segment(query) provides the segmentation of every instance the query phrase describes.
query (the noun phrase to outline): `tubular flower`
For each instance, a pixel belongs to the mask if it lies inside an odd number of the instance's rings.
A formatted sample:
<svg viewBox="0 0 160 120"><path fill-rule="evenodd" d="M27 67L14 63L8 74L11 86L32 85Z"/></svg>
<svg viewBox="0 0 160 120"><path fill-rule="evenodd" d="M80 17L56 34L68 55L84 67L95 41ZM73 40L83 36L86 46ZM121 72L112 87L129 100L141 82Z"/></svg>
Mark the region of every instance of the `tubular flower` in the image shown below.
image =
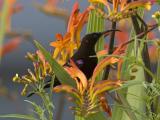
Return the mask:
<svg viewBox="0 0 160 120"><path fill-rule="evenodd" d="M66 35L65 33L64 37L60 34L56 34L56 41L50 43L51 46L55 47L55 52L54 50L53 56L59 63L59 64L63 65L68 59L68 58L72 57L73 54L75 50L79 48L80 44L80 34L84 25L87 21L88 19L89 9L87 9L82 13L79 12L79 6L78 2L76 2L73 7L73 9L70 17L69 20Z"/></svg>
<svg viewBox="0 0 160 120"><path fill-rule="evenodd" d="M17 82L18 83L24 84L25 86L21 93L22 95L26 95L27 91L27 88L30 86L34 87L33 86L37 89L41 89L36 87L38 86L35 85L40 84L41 84L45 81L42 81L46 78L44 77L51 76L53 72L52 71L51 67L50 66L46 61L44 58L44 57L40 51L37 51L36 54L34 54L28 53L26 57L28 59L33 62L34 68L34 72L32 72L29 68L28 70L28 74L26 75L21 76L23 77L19 77L19 76L17 73L13 79L13 82ZM42 88L43 90L43 85Z"/></svg>
<svg viewBox="0 0 160 120"><path fill-rule="evenodd" d="M76 44L73 43L75 42L70 41L71 36L70 33L66 33L64 37L60 34L56 34L56 39L57 39L56 41L51 43L50 45L54 47L55 47L54 53L53 54L53 58L55 58L59 63L59 64L63 65L66 61L66 60L72 56L74 51L76 48Z"/></svg>
<svg viewBox="0 0 160 120"><path fill-rule="evenodd" d="M46 0L46 3L43 5L41 5L37 3L35 3L35 7L40 11L46 14L51 16L55 16L59 18L64 19L66 21L67 21L69 17L68 10L66 9L62 9L64 8L57 7L59 2L61 1L59 0Z"/></svg>
<svg viewBox="0 0 160 120"><path fill-rule="evenodd" d="M53 88L53 91L58 93L63 91L71 95L72 96L71 100L75 99L74 100L76 106L75 107L71 107L71 109L73 109L77 115L87 117L92 114L93 114L102 110L106 112L111 116L111 110L108 104L104 94L105 92L121 86L122 84L123 83L119 80L105 80L98 82L94 82L96 81L92 79L88 80L87 79L83 72L77 67L73 61L71 61L71 67L65 67L65 69L71 76L76 82L77 86L75 89L74 87L64 84L65 85L60 85ZM112 63L107 62L110 64ZM93 83L93 85L90 84Z"/></svg>
<svg viewBox="0 0 160 120"><path fill-rule="evenodd" d="M8 4L8 8L7 21L6 20L7 24L7 31L11 31L11 16L23 10L23 6L19 5L14 5L16 4L16 0L7 0ZM0 11L0 15L1 17L1 13Z"/></svg>
<svg viewBox="0 0 160 120"><path fill-rule="evenodd" d="M98 13L102 15L105 18L111 21L118 21L122 19L127 18L135 14L137 10L138 7L143 7L148 10L150 10L152 4L150 0L141 0L130 2L128 4L127 0L113 0L110 2L112 5L112 10L111 8L108 1L106 0L89 0L89 2L94 3L100 3L104 4L107 8L108 12L103 12L105 11L99 8L94 5L93 5L89 8L94 9L96 9Z"/></svg>
<svg viewBox="0 0 160 120"><path fill-rule="evenodd" d="M77 45L78 48L80 44L80 34L85 23L87 22L89 13L89 9L87 9L82 13L80 13L79 6L78 2L76 2L73 7L73 8L68 24L67 32L71 33L71 41L74 41Z"/></svg>
<svg viewBox="0 0 160 120"><path fill-rule="evenodd" d="M20 37L15 37L17 38L14 38L2 46L2 48L0 48L0 55L1 57L12 51L18 47L22 41Z"/></svg>

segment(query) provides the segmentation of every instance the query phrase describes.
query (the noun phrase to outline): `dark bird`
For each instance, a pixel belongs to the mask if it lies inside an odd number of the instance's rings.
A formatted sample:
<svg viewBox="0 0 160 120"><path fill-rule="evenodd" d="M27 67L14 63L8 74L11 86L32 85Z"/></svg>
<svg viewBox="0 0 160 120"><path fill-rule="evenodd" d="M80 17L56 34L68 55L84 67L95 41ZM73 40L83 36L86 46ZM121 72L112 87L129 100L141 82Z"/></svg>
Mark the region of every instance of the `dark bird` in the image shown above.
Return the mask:
<svg viewBox="0 0 160 120"><path fill-rule="evenodd" d="M88 80L91 76L92 76L94 68L96 67L98 60L98 58L96 57L89 57L92 56L96 56L95 47L96 44L100 37L101 38L104 34L104 37L108 36L112 31L120 31L118 30L106 30L108 31L101 32L97 32L86 34L82 39L82 40L81 44L79 48L71 58L70 58L86 76ZM70 66L69 60L64 66ZM58 82L54 84L56 85L55 86L61 83ZM48 87L50 86L45 86Z"/></svg>
<svg viewBox="0 0 160 120"><path fill-rule="evenodd" d="M104 35L104 37L108 36L112 31L120 31L115 29L111 30L109 30L102 32L97 32L86 34L82 39L81 45L80 45L79 49L75 53L70 59L74 61L74 62L82 72L86 75L87 79L88 79L92 76L94 68L96 67L98 60L98 58L96 57L89 57L92 56L96 56L95 47L96 44L99 39ZM54 86L60 85L61 84L57 79L56 77L55 80ZM49 88L50 86L50 81L48 81L44 88ZM70 66L69 59L68 62L63 66ZM31 96L30 94L29 96Z"/></svg>
<svg viewBox="0 0 160 120"><path fill-rule="evenodd" d="M109 35L112 31L118 31L116 30L106 30L108 31L100 32L96 32L85 35L83 38L80 46L76 53L74 54L72 58L71 58L82 72L83 72L86 76L88 80L92 75L93 71L97 64L98 60L98 58L96 57L89 57L92 56L96 56L95 48L95 44L96 44L100 37Z"/></svg>

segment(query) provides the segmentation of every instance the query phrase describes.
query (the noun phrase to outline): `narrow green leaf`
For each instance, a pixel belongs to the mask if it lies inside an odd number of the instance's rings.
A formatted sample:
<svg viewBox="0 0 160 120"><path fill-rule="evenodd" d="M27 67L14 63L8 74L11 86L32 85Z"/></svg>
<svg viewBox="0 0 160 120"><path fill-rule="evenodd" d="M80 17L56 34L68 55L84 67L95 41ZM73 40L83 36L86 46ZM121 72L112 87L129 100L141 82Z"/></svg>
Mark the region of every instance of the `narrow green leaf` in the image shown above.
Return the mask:
<svg viewBox="0 0 160 120"><path fill-rule="evenodd" d="M125 111L128 116L126 117L129 117L129 120L137 120L137 119L131 107L128 102L124 96L125 95L119 94L118 95L121 101L121 104L117 103L116 105L119 105L119 108L122 108L117 110ZM118 117L113 115L112 119L118 119ZM122 115L121 118L123 120L125 120Z"/></svg>
<svg viewBox="0 0 160 120"><path fill-rule="evenodd" d="M0 115L0 118L15 118L19 119L32 120L39 120L35 118L30 115L26 115L16 114L8 114L6 115Z"/></svg>
<svg viewBox="0 0 160 120"><path fill-rule="evenodd" d="M129 74L128 65L132 63L133 63L133 58L131 58L131 54L130 53L132 52L134 45L135 44L129 44L129 46L127 48L125 57L129 59L125 59L123 64L122 66L122 70L121 74L123 79L129 78L128 77L128 72ZM113 113L112 120L118 120L116 119L121 120L123 120L122 117L124 113L124 111L121 106L123 106L123 102L122 104L120 104L116 102L115 103L115 104L113 108ZM118 89L117 94L123 97L121 97L122 100L120 101L125 101L126 94L125 93L127 92L127 88L123 89L125 88L119 90ZM130 39L131 38L134 36L134 32L132 28L130 35ZM128 111L129 112L131 112L129 108ZM124 87L123 85L122 87ZM128 85L127 87L129 87ZM128 107L130 107L129 105ZM131 84L132 86L132 83Z"/></svg>
<svg viewBox="0 0 160 120"><path fill-rule="evenodd" d="M58 79L62 84L66 84L71 86L74 87L76 86L75 80L73 80L70 76L64 69L61 65L58 64L56 60L52 58L51 54L38 42L35 40L34 41L34 42L37 48L42 52L46 59L48 61L52 68L55 74Z"/></svg>

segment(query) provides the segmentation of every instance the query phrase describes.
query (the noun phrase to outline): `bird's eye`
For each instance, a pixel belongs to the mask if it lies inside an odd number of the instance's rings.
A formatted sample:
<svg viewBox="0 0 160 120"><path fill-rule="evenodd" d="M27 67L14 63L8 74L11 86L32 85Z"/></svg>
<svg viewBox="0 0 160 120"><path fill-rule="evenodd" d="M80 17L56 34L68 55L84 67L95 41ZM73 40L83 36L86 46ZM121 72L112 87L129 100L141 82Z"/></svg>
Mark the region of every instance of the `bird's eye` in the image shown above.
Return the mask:
<svg viewBox="0 0 160 120"><path fill-rule="evenodd" d="M88 40L85 40L86 43L88 43Z"/></svg>
<svg viewBox="0 0 160 120"><path fill-rule="evenodd" d="M97 35L95 34L92 36L95 38L97 38Z"/></svg>

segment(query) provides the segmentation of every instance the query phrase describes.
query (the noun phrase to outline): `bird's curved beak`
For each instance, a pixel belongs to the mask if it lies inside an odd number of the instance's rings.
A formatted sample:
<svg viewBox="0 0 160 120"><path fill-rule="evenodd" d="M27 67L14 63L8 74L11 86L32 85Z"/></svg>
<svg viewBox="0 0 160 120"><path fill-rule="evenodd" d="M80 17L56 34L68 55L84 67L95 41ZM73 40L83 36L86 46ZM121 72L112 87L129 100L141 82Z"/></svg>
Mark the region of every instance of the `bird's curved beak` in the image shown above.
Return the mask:
<svg viewBox="0 0 160 120"><path fill-rule="evenodd" d="M112 33L112 32L116 32L117 31L122 32L120 30L116 29L110 29L112 30L107 30L103 32L102 31L102 35L104 35L104 37L105 37Z"/></svg>

